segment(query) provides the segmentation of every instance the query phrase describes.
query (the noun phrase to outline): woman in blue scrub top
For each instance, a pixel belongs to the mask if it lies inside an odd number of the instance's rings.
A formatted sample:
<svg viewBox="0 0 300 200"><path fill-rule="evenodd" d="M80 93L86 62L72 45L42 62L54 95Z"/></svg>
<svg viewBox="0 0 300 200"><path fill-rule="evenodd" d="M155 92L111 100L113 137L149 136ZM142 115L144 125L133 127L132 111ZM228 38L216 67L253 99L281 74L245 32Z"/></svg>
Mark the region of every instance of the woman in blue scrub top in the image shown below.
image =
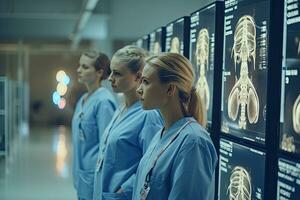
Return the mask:
<svg viewBox="0 0 300 200"><path fill-rule="evenodd" d="M112 117L116 108L114 97L108 90L101 86L101 81L107 79L110 73L110 61L106 55L102 53L98 53L94 51L89 51L82 54L79 61L79 66L77 70L78 76L78 81L86 86L87 92L81 97L77 103L72 122L73 157L73 182L77 193L78 199L92 199L93 191L93 186L95 166L99 150L99 140L105 129Z"/></svg>
<svg viewBox="0 0 300 200"><path fill-rule="evenodd" d="M146 60L146 65L143 71L142 76L141 84L137 91L140 94L142 103L144 109L159 109L162 114L164 121L164 128L155 135L147 151L142 158L137 171L135 185L133 195L134 200L195 200L214 200L214 178L217 161L217 155L212 142L208 134L203 127L205 126L204 108L196 91L193 87L194 79L194 73L191 63L184 57L179 54L173 53L164 53L151 57Z"/></svg>
<svg viewBox="0 0 300 200"><path fill-rule="evenodd" d="M94 186L94 193L93 200L101 200L131 200L132 196L133 185L135 181L135 174L140 160L147 148L155 133L162 128L162 119L160 114L156 110L144 111L138 99L136 90L140 82L141 73L144 66L144 61L146 54L143 49L133 46L126 46L115 53L111 62L111 68L112 72L109 78L114 92L119 93L123 93L125 102L116 112L101 139L99 155L96 168Z"/></svg>

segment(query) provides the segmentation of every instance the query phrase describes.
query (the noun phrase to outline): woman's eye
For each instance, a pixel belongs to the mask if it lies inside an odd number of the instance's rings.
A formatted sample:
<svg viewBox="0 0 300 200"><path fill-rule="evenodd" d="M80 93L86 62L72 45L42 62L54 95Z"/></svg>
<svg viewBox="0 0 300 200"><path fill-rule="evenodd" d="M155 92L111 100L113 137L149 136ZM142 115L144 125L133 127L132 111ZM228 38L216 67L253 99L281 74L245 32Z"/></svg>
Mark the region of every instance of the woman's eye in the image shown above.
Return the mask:
<svg viewBox="0 0 300 200"><path fill-rule="evenodd" d="M118 72L114 72L112 73L116 76L120 76L122 74Z"/></svg>
<svg viewBox="0 0 300 200"><path fill-rule="evenodd" d="M150 83L146 80L144 79L143 78L142 83L146 85Z"/></svg>

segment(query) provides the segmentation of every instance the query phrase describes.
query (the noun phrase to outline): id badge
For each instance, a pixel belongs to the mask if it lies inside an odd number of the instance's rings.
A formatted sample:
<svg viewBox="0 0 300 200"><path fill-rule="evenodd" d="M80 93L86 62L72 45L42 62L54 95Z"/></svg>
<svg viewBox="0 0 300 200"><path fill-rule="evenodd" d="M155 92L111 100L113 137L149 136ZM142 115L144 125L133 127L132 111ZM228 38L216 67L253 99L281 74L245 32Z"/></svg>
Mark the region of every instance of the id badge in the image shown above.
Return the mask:
<svg viewBox="0 0 300 200"><path fill-rule="evenodd" d="M149 187L148 183L144 183L144 185L141 190L140 193L141 199L139 200L146 200L148 195L150 191L150 185Z"/></svg>

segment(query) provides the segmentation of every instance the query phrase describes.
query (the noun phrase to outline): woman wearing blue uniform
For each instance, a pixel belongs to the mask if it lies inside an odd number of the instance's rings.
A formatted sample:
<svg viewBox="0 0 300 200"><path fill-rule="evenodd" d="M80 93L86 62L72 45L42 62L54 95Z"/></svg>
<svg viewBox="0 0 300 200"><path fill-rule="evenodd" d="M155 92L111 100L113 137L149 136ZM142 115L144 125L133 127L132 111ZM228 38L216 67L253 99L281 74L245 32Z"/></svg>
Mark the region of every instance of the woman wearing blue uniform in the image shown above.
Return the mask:
<svg viewBox="0 0 300 200"><path fill-rule="evenodd" d="M126 46L115 53L112 59L111 66L112 73L109 78L114 92L124 94L125 105L121 105L116 112L101 139L99 155L96 167L94 186L94 200L119 200L123 199L131 200L132 196L133 185L135 181L135 174L140 160L147 148L155 133L162 128L162 119L159 113L154 110L148 111L144 111L138 99L136 90L140 82L141 73L144 66L144 60L146 55L143 49L133 46Z"/></svg>
<svg viewBox="0 0 300 200"><path fill-rule="evenodd" d="M73 159L73 180L74 186L77 192L78 199L92 199L93 191L93 186L95 166L99 150L99 140L105 129L112 117L116 108L114 97L109 91L101 86L101 81L107 79L110 73L110 62L107 56L104 54L93 51L86 52L80 57L79 66L77 70L78 76L78 81L86 86L88 92L82 96L77 103L72 122Z"/></svg>
<svg viewBox="0 0 300 200"><path fill-rule="evenodd" d="M217 160L217 155L215 149L209 136L203 127L205 124L204 109L201 103L198 95L193 87L194 79L194 73L190 62L184 57L179 54L173 53L164 53L151 57L146 60L146 65L143 71L141 84L137 91L140 94L142 103L144 109L160 109L164 120L164 128L155 135L149 147L140 162L136 175L136 180L133 195L133 200L214 200L214 177Z"/></svg>

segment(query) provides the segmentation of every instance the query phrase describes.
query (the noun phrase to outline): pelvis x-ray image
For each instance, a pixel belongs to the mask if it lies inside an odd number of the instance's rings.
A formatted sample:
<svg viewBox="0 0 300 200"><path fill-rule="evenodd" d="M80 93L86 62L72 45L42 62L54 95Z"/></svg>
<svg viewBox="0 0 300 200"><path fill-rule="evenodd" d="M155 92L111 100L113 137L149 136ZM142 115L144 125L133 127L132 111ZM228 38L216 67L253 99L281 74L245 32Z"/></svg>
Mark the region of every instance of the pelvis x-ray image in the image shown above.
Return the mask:
<svg viewBox="0 0 300 200"><path fill-rule="evenodd" d="M174 37L173 39L172 37L171 44L170 52L175 53L180 53L180 41L178 37Z"/></svg>
<svg viewBox="0 0 300 200"><path fill-rule="evenodd" d="M210 97L210 93L208 84L205 73L208 69L209 53L209 34L207 29L203 28L199 32L197 39L195 57L196 57L197 67L199 70L199 76L198 80L196 84L196 90L200 95L202 101L207 111L209 107Z"/></svg>
<svg viewBox="0 0 300 200"><path fill-rule="evenodd" d="M296 133L300 134L300 95L299 95L296 100L293 106L293 114L292 112L293 118L292 116L293 123L293 127Z"/></svg>
<svg viewBox="0 0 300 200"><path fill-rule="evenodd" d="M228 187L229 199L232 200L251 200L252 191L251 186L251 179L249 173L243 167L237 166L233 169L233 170L230 177L230 183Z"/></svg>
<svg viewBox="0 0 300 200"><path fill-rule="evenodd" d="M259 98L256 91L248 72L248 61L250 64L252 60L252 62L255 70L256 44L256 29L254 19L248 15L243 15L237 23L234 35L234 42L232 50L232 55L234 59L235 67L235 71L238 65L240 68L240 73L238 78L236 75L236 80L234 85L229 95L228 100L228 114L229 118L235 121L238 117L239 112L240 114L238 124L241 129L246 129L247 121L251 124L258 122L259 112Z"/></svg>

